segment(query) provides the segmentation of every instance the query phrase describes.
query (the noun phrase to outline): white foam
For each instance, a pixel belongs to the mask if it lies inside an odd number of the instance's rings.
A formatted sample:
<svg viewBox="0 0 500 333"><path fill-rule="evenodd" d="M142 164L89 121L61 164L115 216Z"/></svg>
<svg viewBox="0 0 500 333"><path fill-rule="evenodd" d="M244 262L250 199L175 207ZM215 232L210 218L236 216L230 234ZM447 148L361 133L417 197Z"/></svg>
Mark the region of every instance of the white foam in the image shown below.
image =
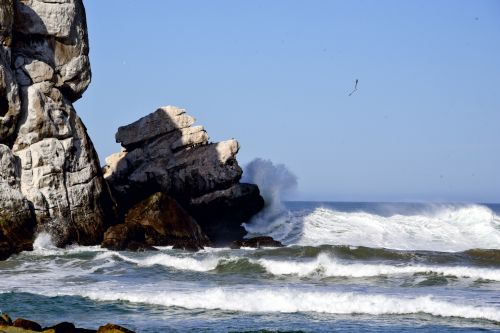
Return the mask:
<svg viewBox="0 0 500 333"><path fill-rule="evenodd" d="M381 216L364 212L342 212L324 208L320 208L307 212L289 212L280 216L275 220L265 223L249 224L244 226L250 233L268 235L287 244L291 244L315 246L323 244L360 246L406 250L426 250L451 252L462 251L475 248L492 249L500 249L500 218L487 207L478 205L471 205L459 207L443 207L426 214Z"/></svg>
<svg viewBox="0 0 500 333"><path fill-rule="evenodd" d="M434 298L430 296L407 298L380 295L360 294L344 292L307 291L299 289L282 288L276 289L248 288L242 289L226 288L211 288L202 291L136 292L121 292L98 290L100 291L83 291L77 294L98 301L125 301L155 305L183 307L189 309L218 309L231 311L254 312L283 312L287 313L300 312L313 312L337 314L366 314L373 315L425 313L436 316L486 319L500 323L500 309L496 307L477 306L461 302L455 303Z"/></svg>
<svg viewBox="0 0 500 333"><path fill-rule="evenodd" d="M252 260L252 262L257 263L262 266L270 273L274 275L296 275L301 277L308 276L333 277L356 277L356 278L386 275L416 274L416 273L449 275L463 278L482 279L500 281L500 269L486 268L477 268L461 266L400 265L375 264L359 263L342 263L326 254L322 253L314 260L308 261L284 261L264 259Z"/></svg>
<svg viewBox="0 0 500 333"><path fill-rule="evenodd" d="M216 268L219 262L218 258L214 256L210 256L202 259L197 259L190 257L177 257L163 253L157 254L143 258L134 258L123 255L117 252L113 252L113 255L118 257L125 261L137 264L138 266L149 267L157 265L173 268L180 270L186 270L202 272L212 270Z"/></svg>
<svg viewBox="0 0 500 333"><path fill-rule="evenodd" d="M36 252L40 253L57 251L57 247L54 245L52 237L49 233L46 232L42 232L37 235L33 244L33 250Z"/></svg>

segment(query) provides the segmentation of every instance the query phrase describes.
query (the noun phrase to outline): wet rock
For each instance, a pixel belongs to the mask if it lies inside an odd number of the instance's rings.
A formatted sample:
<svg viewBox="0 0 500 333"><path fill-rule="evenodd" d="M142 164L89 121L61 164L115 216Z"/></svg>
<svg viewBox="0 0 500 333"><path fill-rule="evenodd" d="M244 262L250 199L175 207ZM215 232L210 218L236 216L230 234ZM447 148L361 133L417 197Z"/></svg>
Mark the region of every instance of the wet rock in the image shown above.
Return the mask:
<svg viewBox="0 0 500 333"><path fill-rule="evenodd" d="M67 322L63 322L47 328L42 329L44 333L77 333L76 328L74 324L72 323Z"/></svg>
<svg viewBox="0 0 500 333"><path fill-rule="evenodd" d="M20 328L37 332L41 332L42 331L42 327L37 323L33 321L21 318L17 318L13 323L12 326Z"/></svg>
<svg viewBox="0 0 500 333"><path fill-rule="evenodd" d="M130 209L125 216L124 223L111 227L106 231L102 245L103 247L116 250L143 250L153 246L168 246L172 245L178 248L197 250L201 249L205 246L210 244L210 242L196 222L177 202L176 200L162 193L158 192L137 204Z"/></svg>
<svg viewBox="0 0 500 333"><path fill-rule="evenodd" d="M246 231L241 224L250 220L253 215L264 207L264 201L257 186L253 184L238 183L227 189L212 192L202 196L191 199L189 203L188 210L195 219L199 221L200 225L207 235L216 245L225 246L232 241L241 239L246 235Z"/></svg>
<svg viewBox="0 0 500 333"><path fill-rule="evenodd" d="M0 311L0 325L12 325L12 321L9 315L5 313L1 313Z"/></svg>
<svg viewBox="0 0 500 333"><path fill-rule="evenodd" d="M101 245L104 248L117 251L122 250L138 250L142 247L136 244L145 245L145 229L138 225L119 224L115 226L108 228L104 235L104 239Z"/></svg>
<svg viewBox="0 0 500 333"><path fill-rule="evenodd" d="M233 249L238 249L242 247L260 248L263 247L283 247L284 245L280 242L275 240L271 237L267 236L258 236L260 237L255 237L247 239L236 241L231 245L232 250Z"/></svg>
<svg viewBox="0 0 500 333"><path fill-rule="evenodd" d="M106 324L106 325L99 327L97 333L134 333L134 332L121 326L113 324Z"/></svg>

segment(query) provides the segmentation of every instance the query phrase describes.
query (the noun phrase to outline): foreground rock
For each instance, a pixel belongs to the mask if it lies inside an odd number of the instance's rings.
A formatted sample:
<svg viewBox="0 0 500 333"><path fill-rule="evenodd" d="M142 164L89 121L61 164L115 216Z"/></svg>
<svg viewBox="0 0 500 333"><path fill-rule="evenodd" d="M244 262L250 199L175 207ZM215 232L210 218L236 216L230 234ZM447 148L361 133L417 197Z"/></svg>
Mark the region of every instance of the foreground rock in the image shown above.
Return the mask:
<svg viewBox="0 0 500 333"><path fill-rule="evenodd" d="M99 243L102 239L106 218L111 214L113 207L101 173L99 160L82 122L71 104L81 96L89 84L91 76L88 55L88 40L84 8L81 0L51 1L31 1L5 0L0 3L0 142L0 158L3 164L0 174L0 217L1 221L0 248L0 257L9 252L13 253L31 246L34 229L48 231L60 246L74 242L86 245ZM10 245L10 250L4 251Z"/></svg>
<svg viewBox="0 0 500 333"><path fill-rule="evenodd" d="M75 327L74 323L64 322L52 326L43 328L41 325L33 321L21 318L19 318L14 321L13 322L7 314L1 314L0 319L0 332L5 333L31 333L35 332L54 333L134 333L134 332L124 327L114 324L109 323L100 327L96 330Z"/></svg>
<svg viewBox="0 0 500 333"><path fill-rule="evenodd" d="M275 240L271 237L267 236L258 236L260 237L255 237L247 239L236 241L235 241L231 244L231 248L234 249L238 249L244 247L256 248L267 247L283 247L284 245L280 242Z"/></svg>
<svg viewBox="0 0 500 333"><path fill-rule="evenodd" d="M207 133L202 126L192 126L196 120L187 114L185 110L172 106L165 106L131 124L119 128L115 138L124 146L122 151L107 158L104 175L118 203L119 210L122 216L126 216L131 207L153 193L162 192L174 198L199 224L208 237L217 245L225 245L244 236L246 231L240 226L262 208L264 203L257 186L250 184L239 184L242 172L235 158L240 146L236 140L230 140L217 143L210 143ZM192 237L196 240L197 235L192 233Z"/></svg>
<svg viewBox="0 0 500 333"><path fill-rule="evenodd" d="M210 245L210 241L193 218L172 198L162 193L158 192L132 207L125 216L125 223L111 227L106 231L102 245L105 248L116 250L136 250L149 249L153 246L174 246L174 248L193 250L203 249L204 246Z"/></svg>

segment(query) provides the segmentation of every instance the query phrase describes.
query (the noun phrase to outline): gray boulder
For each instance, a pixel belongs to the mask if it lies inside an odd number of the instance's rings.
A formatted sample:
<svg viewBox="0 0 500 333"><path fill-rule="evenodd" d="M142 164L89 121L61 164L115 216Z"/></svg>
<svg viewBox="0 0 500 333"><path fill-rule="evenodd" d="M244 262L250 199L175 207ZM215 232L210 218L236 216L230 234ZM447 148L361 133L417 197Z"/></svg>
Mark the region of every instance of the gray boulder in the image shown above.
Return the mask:
<svg viewBox="0 0 500 333"><path fill-rule="evenodd" d="M131 207L153 193L162 192L176 199L195 219L212 241L218 244L228 243L244 236L246 231L240 226L262 208L264 203L256 185L238 183L243 173L237 162L236 157L240 147L235 139L210 144L208 135L202 126L193 126L195 119L187 114L185 110L172 106L165 106L129 125L120 127L116 135L117 142L122 143L123 150L108 157L104 169L104 176L115 196L122 216L125 216Z"/></svg>

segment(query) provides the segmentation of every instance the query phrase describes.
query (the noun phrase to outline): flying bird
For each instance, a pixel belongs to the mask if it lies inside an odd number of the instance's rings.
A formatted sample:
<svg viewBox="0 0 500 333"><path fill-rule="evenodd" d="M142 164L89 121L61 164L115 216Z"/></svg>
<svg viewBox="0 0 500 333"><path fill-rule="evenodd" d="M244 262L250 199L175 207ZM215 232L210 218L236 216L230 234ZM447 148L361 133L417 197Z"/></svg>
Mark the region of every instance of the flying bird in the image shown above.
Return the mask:
<svg viewBox="0 0 500 333"><path fill-rule="evenodd" d="M357 91L357 87L358 83L359 80L357 79L356 78L354 87L353 91L350 92L348 96L350 96L355 92Z"/></svg>

